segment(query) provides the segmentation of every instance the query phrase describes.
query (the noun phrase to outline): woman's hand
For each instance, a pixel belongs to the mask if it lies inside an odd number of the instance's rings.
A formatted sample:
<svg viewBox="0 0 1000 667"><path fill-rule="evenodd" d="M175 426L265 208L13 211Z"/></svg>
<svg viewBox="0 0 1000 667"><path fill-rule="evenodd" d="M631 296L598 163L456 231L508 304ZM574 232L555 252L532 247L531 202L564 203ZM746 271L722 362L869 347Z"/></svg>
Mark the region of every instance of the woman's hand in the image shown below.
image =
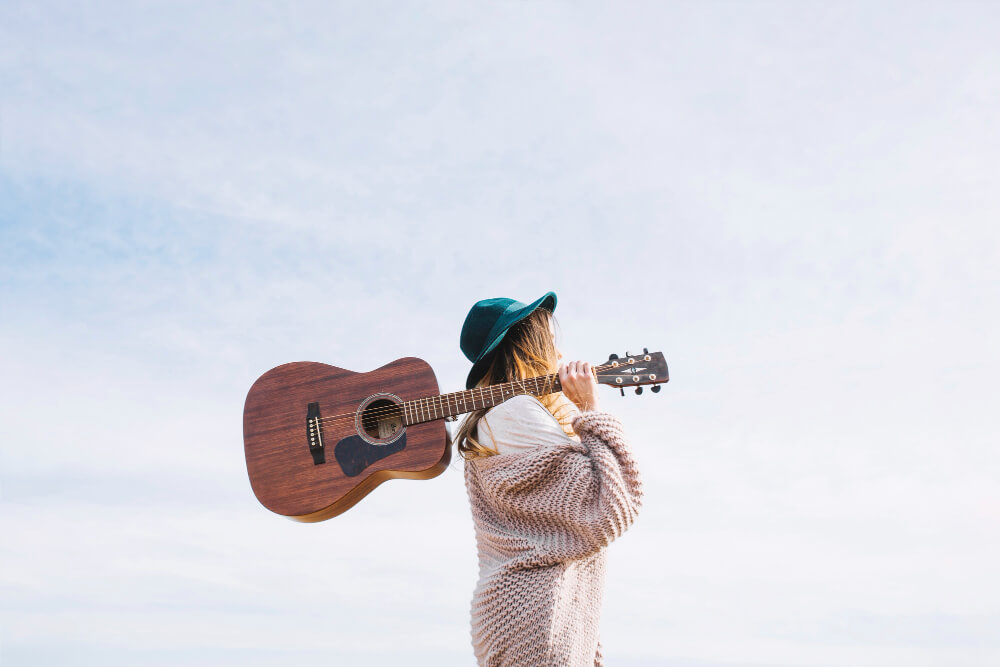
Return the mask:
<svg viewBox="0 0 1000 667"><path fill-rule="evenodd" d="M581 412L596 410L598 406L596 378L589 363L580 361L575 361L560 364L558 374L564 395L576 405Z"/></svg>

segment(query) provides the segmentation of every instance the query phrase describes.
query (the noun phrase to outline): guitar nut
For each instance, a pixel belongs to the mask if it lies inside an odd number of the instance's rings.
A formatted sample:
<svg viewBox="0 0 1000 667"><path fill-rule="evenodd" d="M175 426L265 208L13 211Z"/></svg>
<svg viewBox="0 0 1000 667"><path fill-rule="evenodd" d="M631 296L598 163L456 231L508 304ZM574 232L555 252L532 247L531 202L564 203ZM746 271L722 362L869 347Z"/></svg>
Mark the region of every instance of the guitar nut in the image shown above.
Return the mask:
<svg viewBox="0 0 1000 667"><path fill-rule="evenodd" d="M647 362L651 361L651 356L649 355L645 355L644 357L644 361L648 361Z"/></svg>
<svg viewBox="0 0 1000 667"><path fill-rule="evenodd" d="M621 384L623 381L621 377L616 377L615 379L616 383Z"/></svg>
<svg viewBox="0 0 1000 667"><path fill-rule="evenodd" d="M650 380L656 380L656 377L658 377L654 374L650 374L649 377Z"/></svg>
<svg viewBox="0 0 1000 667"><path fill-rule="evenodd" d="M640 380L639 376L637 375L636 375L632 378L634 382L639 382Z"/></svg>

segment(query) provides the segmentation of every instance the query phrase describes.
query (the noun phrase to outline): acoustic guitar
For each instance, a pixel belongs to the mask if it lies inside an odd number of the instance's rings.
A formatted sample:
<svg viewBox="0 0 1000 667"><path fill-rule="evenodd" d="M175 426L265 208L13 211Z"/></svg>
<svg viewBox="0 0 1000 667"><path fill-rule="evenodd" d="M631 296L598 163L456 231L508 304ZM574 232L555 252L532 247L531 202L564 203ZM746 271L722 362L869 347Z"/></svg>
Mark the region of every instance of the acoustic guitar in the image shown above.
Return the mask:
<svg viewBox="0 0 1000 667"><path fill-rule="evenodd" d="M381 483L391 478L428 479L443 473L450 461L451 443L445 422L467 412L493 407L518 394L541 396L561 391L560 379L554 374L440 395L435 375L426 361L408 356L364 374L320 363L295 361L266 371L252 386L246 398L243 419L246 464L252 489L260 502L271 511L304 522L327 520L349 509ZM641 354L611 355L606 363L593 367L598 382L622 389L633 386L638 395L647 384L657 393L670 376L662 353L645 350Z"/></svg>

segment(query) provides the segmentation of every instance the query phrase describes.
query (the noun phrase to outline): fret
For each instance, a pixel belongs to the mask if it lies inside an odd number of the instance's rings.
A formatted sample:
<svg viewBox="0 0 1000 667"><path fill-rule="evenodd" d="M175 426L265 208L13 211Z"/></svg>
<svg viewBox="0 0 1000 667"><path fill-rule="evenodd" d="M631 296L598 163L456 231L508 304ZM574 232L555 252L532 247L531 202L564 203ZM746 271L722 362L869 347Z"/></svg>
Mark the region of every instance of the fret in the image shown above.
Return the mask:
<svg viewBox="0 0 1000 667"><path fill-rule="evenodd" d="M424 397L401 403L405 425L412 425L455 416L473 411L494 407L514 396L523 395L541 396L557 392L562 387L557 374L548 374L529 378L517 379L507 382L463 391Z"/></svg>

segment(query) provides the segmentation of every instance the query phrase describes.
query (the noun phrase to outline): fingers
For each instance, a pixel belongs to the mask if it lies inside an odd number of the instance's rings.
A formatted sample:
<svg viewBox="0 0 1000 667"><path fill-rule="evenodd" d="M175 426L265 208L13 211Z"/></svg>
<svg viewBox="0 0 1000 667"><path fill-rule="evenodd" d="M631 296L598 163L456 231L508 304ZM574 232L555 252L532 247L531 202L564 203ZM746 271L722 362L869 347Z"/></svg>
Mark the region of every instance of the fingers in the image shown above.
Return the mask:
<svg viewBox="0 0 1000 667"><path fill-rule="evenodd" d="M560 364L558 373L561 381L567 381L565 380L576 381L581 380L585 381L589 378L593 378L593 371L590 363L583 361L572 361Z"/></svg>
<svg viewBox="0 0 1000 667"><path fill-rule="evenodd" d="M561 364L558 373L564 394L582 411L595 409L597 404L596 389L596 380L591 365L587 362L574 361Z"/></svg>

